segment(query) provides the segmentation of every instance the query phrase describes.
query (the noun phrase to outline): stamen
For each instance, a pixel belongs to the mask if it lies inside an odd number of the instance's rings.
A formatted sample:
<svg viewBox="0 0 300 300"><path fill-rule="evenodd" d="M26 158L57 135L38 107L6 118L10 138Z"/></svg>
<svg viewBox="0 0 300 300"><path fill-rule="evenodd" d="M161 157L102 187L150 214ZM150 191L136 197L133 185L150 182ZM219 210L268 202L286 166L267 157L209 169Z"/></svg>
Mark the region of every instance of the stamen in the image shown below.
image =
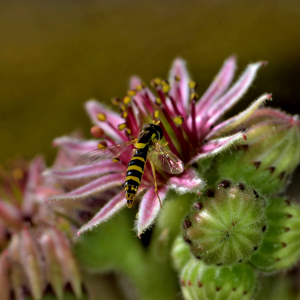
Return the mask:
<svg viewBox="0 0 300 300"><path fill-rule="evenodd" d="M130 90L127 92L127 95L131 97L136 95L136 90L132 90L134 89Z"/></svg>
<svg viewBox="0 0 300 300"><path fill-rule="evenodd" d="M115 163L120 162L120 158L118 157L116 157L111 160Z"/></svg>
<svg viewBox="0 0 300 300"><path fill-rule="evenodd" d="M156 106L157 105L161 105L162 103L161 99L160 98L156 98L155 101Z"/></svg>
<svg viewBox="0 0 300 300"><path fill-rule="evenodd" d="M178 115L180 116L177 116L173 119L176 124L180 126L181 126L184 120L182 116Z"/></svg>
<svg viewBox="0 0 300 300"><path fill-rule="evenodd" d="M197 145L198 138L196 126L196 113L195 111L196 101L197 100L193 99L191 101L191 110L192 126L192 133L195 138L196 139L191 139L192 143L195 145ZM195 143L192 142L196 141L195 142Z"/></svg>
<svg viewBox="0 0 300 300"><path fill-rule="evenodd" d="M157 109L155 112L154 110L153 117L154 119L158 119L159 117L159 112Z"/></svg>
<svg viewBox="0 0 300 300"><path fill-rule="evenodd" d="M151 81L151 85L156 88L157 87L160 85L161 85L162 82L160 78L156 78L152 80Z"/></svg>
<svg viewBox="0 0 300 300"><path fill-rule="evenodd" d="M144 87L145 89L145 85L146 86L144 82L142 82L135 87L136 89L136 91L141 91Z"/></svg>
<svg viewBox="0 0 300 300"><path fill-rule="evenodd" d="M115 97L111 99L112 104L116 106L119 106L121 100L119 98Z"/></svg>
<svg viewBox="0 0 300 300"><path fill-rule="evenodd" d="M106 141L100 141L97 146L98 146L99 149L103 149L107 147L107 145Z"/></svg>
<svg viewBox="0 0 300 300"><path fill-rule="evenodd" d="M123 98L123 102L126 106L127 105L131 102L131 97L127 96Z"/></svg>
<svg viewBox="0 0 300 300"><path fill-rule="evenodd" d="M125 104L121 103L119 107L120 109L120 111L126 111L127 107Z"/></svg>
<svg viewBox="0 0 300 300"><path fill-rule="evenodd" d="M130 107L129 105L128 110L127 127L131 129L132 133L135 137L137 137L139 132L139 128L138 123L134 114L133 110L131 106Z"/></svg>
<svg viewBox="0 0 300 300"><path fill-rule="evenodd" d="M96 138L102 138L104 136L104 132L103 129L97 126L93 126L90 130L91 134Z"/></svg>
<svg viewBox="0 0 300 300"><path fill-rule="evenodd" d="M194 89L197 88L197 83L194 81L190 81L189 83L189 87L190 89Z"/></svg>
<svg viewBox="0 0 300 300"><path fill-rule="evenodd" d="M121 114L122 118L126 119L128 117L128 113L129 112L125 111Z"/></svg>
<svg viewBox="0 0 300 300"><path fill-rule="evenodd" d="M118 130L121 131L125 129L127 125L126 123L123 123L118 125Z"/></svg>
<svg viewBox="0 0 300 300"><path fill-rule="evenodd" d="M97 115L97 119L102 122L106 121L106 115L102 113L100 113Z"/></svg>
<svg viewBox="0 0 300 300"><path fill-rule="evenodd" d="M180 76L176 75L174 78L176 82L180 82L181 79Z"/></svg>
<svg viewBox="0 0 300 300"><path fill-rule="evenodd" d="M126 134L129 135L131 135L132 131L128 128L126 130Z"/></svg>
<svg viewBox="0 0 300 300"><path fill-rule="evenodd" d="M162 89L165 94L167 94L168 93L170 89L170 85L169 85L168 81L164 80L162 82Z"/></svg>

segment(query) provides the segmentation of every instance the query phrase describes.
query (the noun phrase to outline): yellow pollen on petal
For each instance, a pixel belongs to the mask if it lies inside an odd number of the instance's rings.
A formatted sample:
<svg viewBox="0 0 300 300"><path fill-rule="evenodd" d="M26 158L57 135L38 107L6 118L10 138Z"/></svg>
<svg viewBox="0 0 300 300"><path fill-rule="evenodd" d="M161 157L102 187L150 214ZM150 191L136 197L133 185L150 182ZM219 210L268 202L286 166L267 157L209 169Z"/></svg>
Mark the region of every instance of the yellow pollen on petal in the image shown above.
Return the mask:
<svg viewBox="0 0 300 300"><path fill-rule="evenodd" d="M97 119L100 121L104 121L102 122L106 121L106 115L102 113L100 113L97 115Z"/></svg>
<svg viewBox="0 0 300 300"><path fill-rule="evenodd" d="M126 127L126 123L123 123L118 125L118 130L121 131L125 129Z"/></svg>
<svg viewBox="0 0 300 300"><path fill-rule="evenodd" d="M184 120L185 119L181 116L178 116L173 119L176 124L178 125L182 125L182 124Z"/></svg>
<svg viewBox="0 0 300 300"><path fill-rule="evenodd" d="M199 98L198 94L196 93L191 93L191 98L190 96L191 100L198 100Z"/></svg>
<svg viewBox="0 0 300 300"><path fill-rule="evenodd" d="M128 96L135 96L136 95L136 91L134 90L129 90L127 93Z"/></svg>
<svg viewBox="0 0 300 300"><path fill-rule="evenodd" d="M189 88L194 89L197 87L197 83L194 81L190 81L189 84Z"/></svg>
<svg viewBox="0 0 300 300"><path fill-rule="evenodd" d="M161 105L162 103L161 99L160 98L156 98L155 101L155 102L157 105Z"/></svg>
<svg viewBox="0 0 300 300"><path fill-rule="evenodd" d="M130 103L131 99L131 97L127 96L123 98L123 103L127 105L128 104Z"/></svg>
<svg viewBox="0 0 300 300"><path fill-rule="evenodd" d="M116 157L111 160L115 163L116 163L120 161L120 158Z"/></svg>

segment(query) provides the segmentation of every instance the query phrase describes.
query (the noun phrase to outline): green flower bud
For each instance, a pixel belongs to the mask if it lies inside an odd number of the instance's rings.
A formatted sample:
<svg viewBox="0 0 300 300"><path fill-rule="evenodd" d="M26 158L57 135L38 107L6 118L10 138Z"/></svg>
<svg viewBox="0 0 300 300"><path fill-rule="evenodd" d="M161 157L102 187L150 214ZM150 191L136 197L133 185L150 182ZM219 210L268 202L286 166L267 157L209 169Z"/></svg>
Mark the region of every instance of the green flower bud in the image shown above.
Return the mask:
<svg viewBox="0 0 300 300"><path fill-rule="evenodd" d="M233 183L227 180L222 180L215 189L208 189L201 195L198 201L194 203L192 209L183 222L183 233L184 239L189 246L191 251L196 258L201 259L207 264L224 265L228 265L248 260L251 255L259 248L264 234L263 229L266 225L266 220L264 210L265 202L263 198L259 196L257 192L247 187L242 183Z"/></svg>
<svg viewBox="0 0 300 300"><path fill-rule="evenodd" d="M175 240L171 251L171 255L174 267L177 271L181 271L182 269L191 258L192 257L190 251L189 247L184 241L182 237L183 236L178 236Z"/></svg>
<svg viewBox="0 0 300 300"><path fill-rule="evenodd" d="M260 270L266 272L271 272L288 268L294 265L300 259L300 206L282 198L276 198L274 199L270 199L266 209L266 214L268 221L268 226L260 249L252 256L250 260L253 265Z"/></svg>
<svg viewBox="0 0 300 300"><path fill-rule="evenodd" d="M257 287L257 278L253 269L248 265L244 263L228 267L222 266L223 267L208 266L203 263L192 258L185 266L181 272L180 279L181 289L185 300L195 299L224 300L241 300L252 299Z"/></svg>
<svg viewBox="0 0 300 300"><path fill-rule="evenodd" d="M283 189L289 181L290 176L299 163L300 157L300 134L299 121L297 116L292 117L282 112L272 109L259 109L246 123L242 124L242 128L247 128L246 135L247 139L244 144L237 147L237 151L233 150L233 153L228 153L217 158L217 168L220 175L238 181L242 180L264 195L272 195Z"/></svg>

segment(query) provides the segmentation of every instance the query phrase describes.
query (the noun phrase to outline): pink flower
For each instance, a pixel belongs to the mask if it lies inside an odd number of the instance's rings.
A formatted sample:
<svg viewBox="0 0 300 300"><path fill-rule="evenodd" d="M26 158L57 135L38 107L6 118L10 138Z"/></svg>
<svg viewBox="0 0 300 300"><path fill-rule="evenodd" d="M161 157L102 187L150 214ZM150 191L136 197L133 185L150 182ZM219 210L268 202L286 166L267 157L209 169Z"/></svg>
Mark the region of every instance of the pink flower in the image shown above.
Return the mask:
<svg viewBox="0 0 300 300"><path fill-rule="evenodd" d="M179 59L175 60L170 72L169 81L156 78L151 83L156 93L154 93L137 77L132 77L130 81L130 88L126 96L122 100L114 98L112 103L119 107L120 113L115 113L96 101L91 100L86 103L85 107L92 121L96 125L90 130L93 135L101 140L86 141L65 137L55 139L54 144L62 149L68 159L74 161L81 155L98 147L103 147L118 144L137 138L142 129L143 124L152 123L152 120L161 120L160 125L164 134L164 142L168 142L168 148L184 162L185 172L175 175L160 171L156 172L157 176L158 191L161 201L165 199L170 188L180 193L194 192L198 194L205 184L203 180L191 165L196 162L200 163L203 158L215 155L246 138L243 132L238 132L233 135L225 136L245 120L266 100L272 97L268 94L264 94L252 104L249 108L232 118L216 125L222 117L245 93L252 83L259 68L266 63L260 62L249 65L238 80L230 87L233 79L236 67L235 57L231 57L225 61L223 66L206 92L199 100L195 90L197 85L190 79L183 60ZM57 181L72 184L76 183L78 187L63 195L51 197L55 200L80 199L98 195L107 202L95 216L78 231L79 234L105 221L126 205L125 195L123 187L128 163L132 156L132 146L120 155L119 160L100 162L90 165L81 165L62 168L56 167L47 171L46 175L55 177ZM139 236L155 221L160 209L160 204L154 189L154 181L150 166L147 162L139 191L140 205L136 225L136 230Z"/></svg>

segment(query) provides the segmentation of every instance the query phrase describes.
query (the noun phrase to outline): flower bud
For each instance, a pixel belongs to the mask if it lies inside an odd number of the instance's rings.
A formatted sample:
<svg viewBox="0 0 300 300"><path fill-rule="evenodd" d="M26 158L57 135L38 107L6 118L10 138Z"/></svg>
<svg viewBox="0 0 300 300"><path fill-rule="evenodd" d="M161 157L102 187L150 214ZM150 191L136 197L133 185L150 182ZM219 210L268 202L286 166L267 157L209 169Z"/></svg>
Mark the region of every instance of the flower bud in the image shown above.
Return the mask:
<svg viewBox="0 0 300 300"><path fill-rule="evenodd" d="M217 166L219 174L237 181L242 180L264 195L272 195L282 190L287 184L292 173L299 163L300 157L300 128L299 126L300 122L296 116L292 117L282 112L272 109L259 109L248 121L241 125L243 128L247 128L246 135L247 139L244 144L237 147L237 150L226 154L217 158Z"/></svg>
<svg viewBox="0 0 300 300"><path fill-rule="evenodd" d="M173 244L171 255L173 263L174 268L178 271L181 271L182 269L191 258L192 257L188 246L184 241L182 237L183 236L178 236L175 240Z"/></svg>
<svg viewBox="0 0 300 300"><path fill-rule="evenodd" d="M268 221L268 226L260 249L252 256L250 260L253 265L260 270L266 272L272 272L288 268L294 265L300 259L300 206L283 198L270 199L266 209L266 214Z"/></svg>
<svg viewBox="0 0 300 300"><path fill-rule="evenodd" d="M256 191L249 188L243 183L234 183L223 179L215 189L207 189L194 204L190 212L183 222L183 234L185 242L190 245L190 250L197 259L201 259L207 264L224 265L228 265L248 260L251 255L258 249L261 243L264 233L262 229L266 226L266 221L264 209L265 203L264 199L258 195Z"/></svg>
<svg viewBox="0 0 300 300"><path fill-rule="evenodd" d="M181 288L185 300L195 299L226 300L230 300L237 299L241 300L252 299L257 287L257 278L253 269L248 265L243 263L227 267L206 266L203 262L191 258L189 262L185 266L181 272L180 277Z"/></svg>

